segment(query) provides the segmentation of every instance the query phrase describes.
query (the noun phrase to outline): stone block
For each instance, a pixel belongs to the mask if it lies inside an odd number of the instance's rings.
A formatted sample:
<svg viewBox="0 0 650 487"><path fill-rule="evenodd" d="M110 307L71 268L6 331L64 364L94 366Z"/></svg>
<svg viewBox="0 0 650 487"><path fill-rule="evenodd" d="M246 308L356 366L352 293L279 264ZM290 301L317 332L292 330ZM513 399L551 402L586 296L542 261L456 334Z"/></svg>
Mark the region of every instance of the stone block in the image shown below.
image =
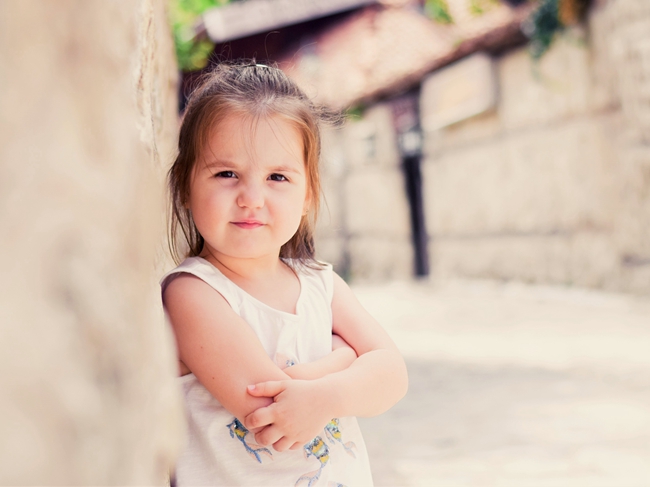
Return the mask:
<svg viewBox="0 0 650 487"><path fill-rule="evenodd" d="M575 234L553 235L515 235L491 236L461 239L446 238L434 239L429 246L432 265L432 275L437 278L462 277L499 279L541 283L550 283L603 288L616 288L619 280L619 272L618 251L609 233L580 232Z"/></svg>
<svg viewBox="0 0 650 487"><path fill-rule="evenodd" d="M344 237L317 237L315 242L316 250L316 256L318 260L332 264L337 272L345 274L347 272L347 268L345 247L346 243Z"/></svg>
<svg viewBox="0 0 650 487"><path fill-rule="evenodd" d="M400 169L380 168L369 168L364 171L357 171L350 174L345 183L345 196L346 228L349 235L365 235L379 238L390 237L399 237L408 238L410 234L410 225L408 204L406 196L404 176Z"/></svg>
<svg viewBox="0 0 650 487"><path fill-rule="evenodd" d="M531 282L565 282L569 279L568 253L566 239L558 236L536 237L487 237L480 238L434 238L429 247L432 276L443 280L452 277L463 277L501 279L516 279Z"/></svg>
<svg viewBox="0 0 650 487"><path fill-rule="evenodd" d="M123 1L86 3L0 2L0 70L3 80L0 97L0 215L3 231L0 256L3 278L0 284L0 389L0 485L162 485L182 441L182 401L174 379L177 370L173 338L163 319L155 266L157 254L164 241L164 169L177 131L176 69L164 2L157 0Z"/></svg>
<svg viewBox="0 0 650 487"><path fill-rule="evenodd" d="M616 174L607 131L611 127L610 120L601 118L592 120L579 120L531 131L518 132L506 137L446 152L438 158L426 161L423 170L425 205L429 235L436 236L468 236L509 233L553 233L571 231L577 228L611 229L617 209Z"/></svg>
<svg viewBox="0 0 650 487"><path fill-rule="evenodd" d="M606 7L596 4L589 10L587 19L589 34L589 48L592 82L592 110L620 109L620 97L618 89L618 80L616 70L612 68L611 50L612 38L611 14L612 2L606 2L610 5Z"/></svg>
<svg viewBox="0 0 650 487"><path fill-rule="evenodd" d="M478 115L439 130L426 132L424 136L424 158L430 160L437 157L446 151L469 146L475 144L484 143L499 136L503 129L501 121L495 109L491 111Z"/></svg>
<svg viewBox="0 0 650 487"><path fill-rule="evenodd" d="M346 161L348 166L352 171L356 168L378 166L389 167L399 165L400 161L393 125L390 106L386 103L377 103L366 109L361 120L348 121L343 129L343 142L346 149Z"/></svg>
<svg viewBox="0 0 650 487"><path fill-rule="evenodd" d="M323 237L330 237L338 235L344 232L344 181L346 169L345 164L345 156L342 141L342 131L335 129L326 129L322 131L321 177L321 194L320 209L317 222L317 234Z"/></svg>
<svg viewBox="0 0 650 487"><path fill-rule="evenodd" d="M621 148L617 154L618 162L617 167L620 173L620 211L616 219L616 236L623 258L629 261L635 261L650 260L650 147L644 146L634 146Z"/></svg>
<svg viewBox="0 0 650 487"><path fill-rule="evenodd" d="M592 79L589 60L589 52L584 43L559 38L542 58L538 65L535 64L527 50L522 48L506 54L498 64L501 100L498 109L504 128L510 130L545 123L555 122L569 117L587 113L592 105Z"/></svg>
<svg viewBox="0 0 650 487"><path fill-rule="evenodd" d="M341 234L345 232L343 209L342 187L334 188L328 185L323 187L319 212L316 227L316 234L323 236L333 236Z"/></svg>
<svg viewBox="0 0 650 487"><path fill-rule="evenodd" d="M399 279L410 279L414 274L413 251L410 240L394 238L380 238L369 236L351 237L349 244L350 266L350 278L355 282L373 281L378 282Z"/></svg>
<svg viewBox="0 0 650 487"><path fill-rule="evenodd" d="M424 131L431 132L488 111L495 108L497 97L497 84L493 59L485 53L478 52L441 69L437 70L423 79L421 84L420 99L420 110L421 124Z"/></svg>

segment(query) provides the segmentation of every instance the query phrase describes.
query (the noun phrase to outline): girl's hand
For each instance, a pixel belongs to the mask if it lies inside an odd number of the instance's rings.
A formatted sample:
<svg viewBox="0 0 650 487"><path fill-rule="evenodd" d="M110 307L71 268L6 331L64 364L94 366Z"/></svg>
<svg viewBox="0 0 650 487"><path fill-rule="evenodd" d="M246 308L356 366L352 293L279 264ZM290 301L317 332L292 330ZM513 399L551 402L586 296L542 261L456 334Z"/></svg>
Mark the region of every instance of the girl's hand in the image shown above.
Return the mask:
<svg viewBox="0 0 650 487"><path fill-rule="evenodd" d="M318 435L324 427L332 418L330 411L330 403L332 399L328 393L328 389L317 380L285 380L281 381L270 381L248 386L248 393L253 396L260 397L274 398L274 403L266 407L260 408L248 415L244 420L244 424L249 430L264 427L254 435L256 442L262 445L272 445L276 451L284 451L288 449L298 449Z"/></svg>

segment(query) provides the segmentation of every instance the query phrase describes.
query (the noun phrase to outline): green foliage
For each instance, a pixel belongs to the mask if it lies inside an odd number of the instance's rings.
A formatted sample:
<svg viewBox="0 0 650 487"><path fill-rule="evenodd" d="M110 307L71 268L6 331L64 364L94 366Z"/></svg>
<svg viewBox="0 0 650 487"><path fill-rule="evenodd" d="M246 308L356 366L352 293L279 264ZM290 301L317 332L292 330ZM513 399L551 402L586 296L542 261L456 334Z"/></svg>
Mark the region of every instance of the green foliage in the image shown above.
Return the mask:
<svg viewBox="0 0 650 487"><path fill-rule="evenodd" d="M362 104L358 104L348 108L345 113L346 117L351 120L359 120L363 118L363 114L365 110L366 107Z"/></svg>
<svg viewBox="0 0 650 487"><path fill-rule="evenodd" d="M186 71L198 70L206 66L214 45L206 35L197 37L195 31L200 15L209 9L227 4L230 0L170 0L169 6L170 20L172 26L179 69Z"/></svg>
<svg viewBox="0 0 650 487"><path fill-rule="evenodd" d="M536 60L540 59L544 53L548 51L557 33L563 30L564 26L559 18L559 0L541 0L538 7L530 16L524 24L523 28L524 32L530 40L529 49L532 57Z"/></svg>
<svg viewBox="0 0 650 487"><path fill-rule="evenodd" d="M425 0L424 8L425 12L430 18L439 23L446 24L453 23L453 18L449 12L449 8L446 0Z"/></svg>
<svg viewBox="0 0 650 487"><path fill-rule="evenodd" d="M500 4L499 0L470 0L469 5L469 10L471 14L475 16L479 16L491 10L495 7Z"/></svg>

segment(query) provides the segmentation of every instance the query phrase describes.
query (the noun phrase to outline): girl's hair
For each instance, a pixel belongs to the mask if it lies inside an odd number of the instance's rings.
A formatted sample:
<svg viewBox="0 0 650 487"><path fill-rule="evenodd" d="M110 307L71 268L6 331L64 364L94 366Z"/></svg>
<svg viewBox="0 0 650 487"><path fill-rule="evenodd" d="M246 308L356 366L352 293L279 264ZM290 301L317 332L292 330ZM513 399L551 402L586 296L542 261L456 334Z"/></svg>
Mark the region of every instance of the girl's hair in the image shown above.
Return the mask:
<svg viewBox="0 0 650 487"><path fill-rule="evenodd" d="M199 255L203 249L204 241L194 222L190 210L186 207L194 167L201 157L211 133L225 117L233 114L250 116L254 120L262 117L275 116L280 117L295 127L301 135L310 203L309 212L302 217L298 230L290 240L281 247L280 256L283 260L292 259L295 263L313 267L319 265L314 256L313 230L318 210L320 195L319 161L321 145L319 125L324 113L278 68L247 62L218 64L213 70L202 77L190 96L182 119L178 145L178 154L168 173L168 179L171 201L169 232L169 244L172 255L177 264L185 258ZM187 247L179 241L181 230Z"/></svg>

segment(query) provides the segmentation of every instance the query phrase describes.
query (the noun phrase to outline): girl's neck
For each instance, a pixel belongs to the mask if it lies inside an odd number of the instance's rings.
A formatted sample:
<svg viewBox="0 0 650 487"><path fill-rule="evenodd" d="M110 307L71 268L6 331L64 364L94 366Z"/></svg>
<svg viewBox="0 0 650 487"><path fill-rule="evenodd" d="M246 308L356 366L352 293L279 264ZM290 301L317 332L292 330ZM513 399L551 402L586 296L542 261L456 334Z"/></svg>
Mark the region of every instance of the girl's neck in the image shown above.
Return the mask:
<svg viewBox="0 0 650 487"><path fill-rule="evenodd" d="M211 251L205 250L199 255L208 261L220 270L225 275L232 280L255 281L265 279L277 275L285 270L286 265L280 260L279 255L273 255L248 259L234 258Z"/></svg>
<svg viewBox="0 0 650 487"><path fill-rule="evenodd" d="M230 258L214 252L202 252L201 256L221 271L232 282L259 301L277 310L296 315L297 305L301 291L301 285L299 277L289 266L282 262L278 255L255 259Z"/></svg>

